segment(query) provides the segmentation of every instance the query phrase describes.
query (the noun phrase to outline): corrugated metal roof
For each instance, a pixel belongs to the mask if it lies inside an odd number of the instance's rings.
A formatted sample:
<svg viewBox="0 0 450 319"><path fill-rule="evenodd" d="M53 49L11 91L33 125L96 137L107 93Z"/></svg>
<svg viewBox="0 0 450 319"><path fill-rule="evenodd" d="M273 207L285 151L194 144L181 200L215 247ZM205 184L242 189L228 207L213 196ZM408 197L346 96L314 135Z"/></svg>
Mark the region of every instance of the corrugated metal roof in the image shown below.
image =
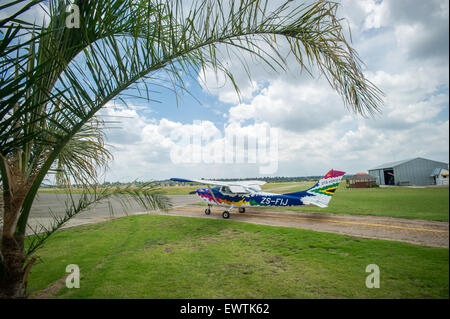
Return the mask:
<svg viewBox="0 0 450 319"><path fill-rule="evenodd" d="M374 168L373 168L369 170L381 169L388 168L392 168L397 166L415 159L416 158L413 158L404 160L400 161L392 162L385 163Z"/></svg>

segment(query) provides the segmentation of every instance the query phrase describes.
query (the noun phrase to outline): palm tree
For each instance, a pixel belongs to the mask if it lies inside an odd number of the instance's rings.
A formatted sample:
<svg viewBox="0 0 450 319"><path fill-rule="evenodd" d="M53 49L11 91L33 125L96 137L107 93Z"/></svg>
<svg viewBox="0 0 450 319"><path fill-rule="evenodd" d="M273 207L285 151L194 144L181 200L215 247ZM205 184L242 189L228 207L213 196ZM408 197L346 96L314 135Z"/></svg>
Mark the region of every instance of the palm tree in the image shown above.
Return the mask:
<svg viewBox="0 0 450 319"><path fill-rule="evenodd" d="M379 111L382 92L366 79L361 69L361 60L345 39L341 20L336 18L337 3L318 1L308 5L295 5L289 1L273 11L268 9L268 1L251 0L229 1L226 5L220 1L200 0L183 9L181 1L123 0L72 0L79 12L79 28L69 28L66 22L69 14L66 10L69 0L46 0L49 18L49 25L37 26L18 19L19 15L43 0L13 0L0 6L0 10L11 9L13 5L20 6L19 10L0 21L1 40L0 45L0 155L0 173L3 190L3 220L0 261L0 296L5 297L24 297L28 271L35 260L30 256L54 231L75 214L111 194L95 190L96 167L105 165L111 157L103 142L102 123L95 114L110 101L123 98L133 92L151 101L150 86L165 86L177 92L187 90L183 79L185 74L196 74L206 68L224 72L239 91L232 75L222 62L221 55L241 50L261 60L275 71L286 70L287 64L281 49L288 49L295 57L299 67L307 71L314 66L326 77L330 84L341 96L346 106L357 113L367 115ZM58 182L69 186L73 183L82 185L86 191L80 202L68 202L66 217L57 220L49 230L25 247L24 238L32 203L44 178L51 172L56 173ZM133 197L148 207L165 208L169 204L150 187L136 193ZM130 190L117 190L113 194L130 193Z"/></svg>

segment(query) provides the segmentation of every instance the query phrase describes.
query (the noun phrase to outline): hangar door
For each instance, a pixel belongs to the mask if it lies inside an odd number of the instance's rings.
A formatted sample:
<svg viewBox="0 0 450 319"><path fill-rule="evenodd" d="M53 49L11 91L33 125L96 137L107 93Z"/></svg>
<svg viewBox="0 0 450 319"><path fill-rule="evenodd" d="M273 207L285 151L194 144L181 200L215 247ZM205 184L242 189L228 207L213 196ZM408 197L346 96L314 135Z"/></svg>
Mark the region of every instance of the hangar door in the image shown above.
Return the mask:
<svg viewBox="0 0 450 319"><path fill-rule="evenodd" d="M395 185L395 181L394 170L392 169L384 169L384 175L385 185Z"/></svg>

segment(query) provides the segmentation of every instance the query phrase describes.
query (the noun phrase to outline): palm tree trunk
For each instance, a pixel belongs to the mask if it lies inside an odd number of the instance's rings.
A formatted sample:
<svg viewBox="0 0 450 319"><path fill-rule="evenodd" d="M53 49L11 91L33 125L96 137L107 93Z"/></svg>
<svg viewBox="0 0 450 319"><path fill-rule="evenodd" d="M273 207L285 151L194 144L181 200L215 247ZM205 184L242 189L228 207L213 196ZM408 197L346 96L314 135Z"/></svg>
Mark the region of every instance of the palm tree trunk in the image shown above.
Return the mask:
<svg viewBox="0 0 450 319"><path fill-rule="evenodd" d="M15 232L17 217L20 211L21 203L17 203L22 199L11 196L10 192L6 192L3 194L4 198L4 221L2 233L1 248L1 252L4 272L0 278L0 298L23 298L25 291L23 284L25 255L24 257L24 236L15 234Z"/></svg>
<svg viewBox="0 0 450 319"><path fill-rule="evenodd" d="M3 225L1 241L1 258L0 263L2 261L0 277L0 298L25 298L24 279L24 265L25 261L24 246L24 235L16 232L19 215L29 186L25 182L25 176L18 169L17 165L12 167L3 161L2 171L7 174L2 174L4 186L3 193ZM10 177L15 176L14 180Z"/></svg>
<svg viewBox="0 0 450 319"><path fill-rule="evenodd" d="M24 269L25 258L24 253L24 236L15 236L11 237L7 236L2 236L2 247L1 251L3 258L4 267L6 271L0 280L0 298L25 298L24 275L25 274Z"/></svg>

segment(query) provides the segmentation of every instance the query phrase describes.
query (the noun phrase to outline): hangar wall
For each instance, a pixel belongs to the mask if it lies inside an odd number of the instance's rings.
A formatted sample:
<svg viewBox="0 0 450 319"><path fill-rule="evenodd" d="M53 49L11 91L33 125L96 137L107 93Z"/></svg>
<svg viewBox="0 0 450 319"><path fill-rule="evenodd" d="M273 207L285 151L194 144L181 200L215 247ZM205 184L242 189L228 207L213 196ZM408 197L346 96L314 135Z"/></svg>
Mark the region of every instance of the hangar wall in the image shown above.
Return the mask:
<svg viewBox="0 0 450 319"><path fill-rule="evenodd" d="M384 171L387 169L393 169L394 175L394 181L395 185L417 185L422 186L435 184L433 178L431 175L434 169L439 168L443 168L448 169L448 163L440 162L422 158L413 159L395 163L387 163L387 166L382 165L374 169L369 170L369 174L375 177L380 185L385 185ZM388 164L394 164L391 166Z"/></svg>

